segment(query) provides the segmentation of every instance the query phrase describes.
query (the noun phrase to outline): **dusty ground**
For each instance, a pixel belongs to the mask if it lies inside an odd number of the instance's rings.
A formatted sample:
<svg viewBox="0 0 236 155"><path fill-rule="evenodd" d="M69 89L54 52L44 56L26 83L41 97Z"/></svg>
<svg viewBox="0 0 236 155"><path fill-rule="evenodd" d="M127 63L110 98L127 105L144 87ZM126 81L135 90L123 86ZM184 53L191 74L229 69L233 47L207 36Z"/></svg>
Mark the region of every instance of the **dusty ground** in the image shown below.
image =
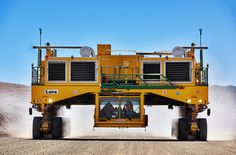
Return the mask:
<svg viewBox="0 0 236 155"><path fill-rule="evenodd" d="M36 140L17 138L6 137L2 137L0 140L0 154L25 154L23 155L32 154L87 154L99 154L104 155L119 154L123 154L127 155L132 154L139 155L148 154L152 155L156 154L160 155L161 154L178 154L182 155L187 154L201 154L207 155L225 154L223 155L229 154L236 155L236 141L219 141L197 142L180 142L175 140L171 140L163 139L162 140L152 139L145 140L141 138L142 139L107 139L83 137L79 139L48 140Z"/></svg>

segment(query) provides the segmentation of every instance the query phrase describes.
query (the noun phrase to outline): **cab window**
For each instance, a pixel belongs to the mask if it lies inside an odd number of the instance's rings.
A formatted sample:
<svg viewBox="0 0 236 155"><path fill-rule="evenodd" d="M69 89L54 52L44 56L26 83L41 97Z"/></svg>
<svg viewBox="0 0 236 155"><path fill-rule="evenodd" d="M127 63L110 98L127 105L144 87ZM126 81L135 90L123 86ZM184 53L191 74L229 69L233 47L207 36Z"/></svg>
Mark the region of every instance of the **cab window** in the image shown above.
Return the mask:
<svg viewBox="0 0 236 155"><path fill-rule="evenodd" d="M121 98L121 118L126 118L130 119L135 118L139 118L140 116L140 99L138 98Z"/></svg>
<svg viewBox="0 0 236 155"><path fill-rule="evenodd" d="M117 98L100 98L100 115L99 113L100 118L102 118L110 120L112 118L119 118L119 109L118 111L119 105L119 99Z"/></svg>

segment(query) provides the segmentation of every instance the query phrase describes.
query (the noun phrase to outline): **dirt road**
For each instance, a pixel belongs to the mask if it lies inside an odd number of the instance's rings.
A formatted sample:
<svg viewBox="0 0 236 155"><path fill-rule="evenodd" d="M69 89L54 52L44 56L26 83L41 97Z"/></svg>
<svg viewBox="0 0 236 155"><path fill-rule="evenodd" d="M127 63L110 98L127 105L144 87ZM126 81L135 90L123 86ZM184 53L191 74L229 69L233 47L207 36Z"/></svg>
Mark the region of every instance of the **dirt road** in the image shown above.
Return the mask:
<svg viewBox="0 0 236 155"><path fill-rule="evenodd" d="M120 154L130 155L132 154L139 155L148 154L152 155L157 154L178 154L182 155L187 154L210 154L214 155L219 154L236 154L236 141L219 141L197 142L181 142L173 140L164 140L150 139L146 140L142 139L97 139L93 139L86 137L78 139L49 140L36 140L17 138L6 137L2 137L0 140L0 154L41 154L91 154L99 154L103 155Z"/></svg>

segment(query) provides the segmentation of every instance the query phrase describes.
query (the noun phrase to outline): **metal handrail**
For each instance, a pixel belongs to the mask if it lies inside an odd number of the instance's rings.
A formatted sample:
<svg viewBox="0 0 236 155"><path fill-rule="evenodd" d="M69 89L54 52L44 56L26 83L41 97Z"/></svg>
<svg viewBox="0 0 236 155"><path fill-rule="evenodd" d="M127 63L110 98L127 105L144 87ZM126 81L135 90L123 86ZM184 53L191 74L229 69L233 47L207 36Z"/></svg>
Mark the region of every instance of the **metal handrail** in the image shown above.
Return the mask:
<svg viewBox="0 0 236 155"><path fill-rule="evenodd" d="M202 76L202 80L201 80L203 85L208 85L208 66L203 68Z"/></svg>
<svg viewBox="0 0 236 155"><path fill-rule="evenodd" d="M84 46L33 46L34 49L47 49L51 48L56 49L80 49Z"/></svg>
<svg viewBox="0 0 236 155"><path fill-rule="evenodd" d="M127 81L129 80L142 81L147 87L148 85L147 81L165 81L169 82L172 86L175 86L168 78L161 74L105 74L103 73L102 72L101 77L109 77L109 80L113 81L111 82L116 82L113 84L118 85L120 85L115 81ZM160 79L162 78L158 79L146 79L140 78L146 75L155 75L160 76L164 78L164 80ZM121 77L136 77L139 79L134 78L124 79L120 78ZM118 77L119 77L119 78L115 78ZM103 81L102 83L104 83Z"/></svg>
<svg viewBox="0 0 236 155"><path fill-rule="evenodd" d="M41 71L41 68L43 67L37 67L32 64L32 75L31 84L34 85L40 85L41 83L41 73L40 75Z"/></svg>

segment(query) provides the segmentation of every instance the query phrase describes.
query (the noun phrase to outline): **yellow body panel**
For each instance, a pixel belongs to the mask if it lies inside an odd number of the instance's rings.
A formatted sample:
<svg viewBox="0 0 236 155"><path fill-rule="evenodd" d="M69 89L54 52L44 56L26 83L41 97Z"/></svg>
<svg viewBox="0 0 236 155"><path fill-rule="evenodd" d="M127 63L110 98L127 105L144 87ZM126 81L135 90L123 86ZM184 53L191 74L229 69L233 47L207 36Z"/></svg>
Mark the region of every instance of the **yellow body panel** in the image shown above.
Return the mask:
<svg viewBox="0 0 236 155"><path fill-rule="evenodd" d="M45 82L45 76L46 78L45 73L46 73L45 66L45 61L42 61L41 64L41 70L40 79L40 83L44 84Z"/></svg>
<svg viewBox="0 0 236 155"><path fill-rule="evenodd" d="M132 93L136 92L143 93L151 93L155 94L172 99L189 104L208 104L208 87L206 86L187 86L183 88L171 89L142 89L136 90L138 89L122 90L122 91ZM198 101L200 100L201 102ZM191 99L191 103L190 101Z"/></svg>
<svg viewBox="0 0 236 155"><path fill-rule="evenodd" d="M111 45L109 44L98 44L97 47L98 55L111 55Z"/></svg>
<svg viewBox="0 0 236 155"><path fill-rule="evenodd" d="M32 91L31 89L32 95L32 100L31 102L35 104L51 104L55 102L69 98L80 95L90 92L94 93L98 93L100 92L100 88L99 85L66 85L68 86L62 85L51 85L47 86L43 85L41 86L32 86ZM47 90L56 90L57 92L57 94L46 94L45 91ZM51 99L51 103L50 101L49 99Z"/></svg>

